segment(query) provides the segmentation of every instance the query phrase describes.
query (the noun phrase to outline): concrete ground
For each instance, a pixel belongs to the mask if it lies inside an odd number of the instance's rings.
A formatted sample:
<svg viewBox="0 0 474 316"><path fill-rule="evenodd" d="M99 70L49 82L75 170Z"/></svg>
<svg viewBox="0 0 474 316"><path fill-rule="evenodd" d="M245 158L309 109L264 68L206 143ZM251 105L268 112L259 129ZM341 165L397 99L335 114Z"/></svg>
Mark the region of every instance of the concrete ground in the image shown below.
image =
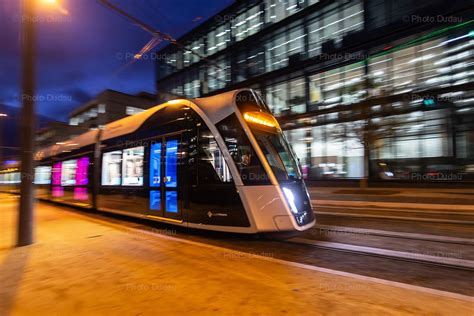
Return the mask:
<svg viewBox="0 0 474 316"><path fill-rule="evenodd" d="M250 254L179 239L173 233L172 229L147 233L134 229L132 225L117 225L82 214L47 204L38 204L36 215L36 244L14 249L17 197L0 195L0 315L180 315L184 314L247 315L273 315L277 314L300 315L474 315L473 300L462 296L367 278L341 274L330 270L314 269L273 258L271 253Z"/></svg>

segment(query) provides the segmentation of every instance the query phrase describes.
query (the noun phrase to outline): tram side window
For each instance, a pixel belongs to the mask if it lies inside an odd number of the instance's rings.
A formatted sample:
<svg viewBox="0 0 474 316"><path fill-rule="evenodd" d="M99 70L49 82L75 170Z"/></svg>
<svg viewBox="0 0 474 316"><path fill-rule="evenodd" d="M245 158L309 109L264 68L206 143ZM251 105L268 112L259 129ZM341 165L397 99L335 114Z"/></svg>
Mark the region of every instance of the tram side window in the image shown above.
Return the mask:
<svg viewBox="0 0 474 316"><path fill-rule="evenodd" d="M11 173L6 173L0 174L0 184L16 184L21 182L21 176L19 172L9 172Z"/></svg>
<svg viewBox="0 0 474 316"><path fill-rule="evenodd" d="M140 147L125 149L123 152L123 159L122 170L123 178L122 185L127 186L143 186L143 169L144 151L144 147L142 146Z"/></svg>
<svg viewBox="0 0 474 316"><path fill-rule="evenodd" d="M222 153L213 135L207 126L201 126L199 133L199 169L198 176L201 181L208 181L217 180L220 182L232 182L232 176Z"/></svg>
<svg viewBox="0 0 474 316"><path fill-rule="evenodd" d="M239 170L243 183L247 185L251 185L270 184L268 176L264 169L239 121L235 114L233 114L228 117L217 124L219 130L231 155Z"/></svg>
<svg viewBox="0 0 474 316"><path fill-rule="evenodd" d="M35 178L34 183L38 185L43 185L50 184L51 182L51 172L52 168L48 166L40 166L35 168Z"/></svg>
<svg viewBox="0 0 474 316"><path fill-rule="evenodd" d="M106 186L109 185L121 185L121 169L122 151L114 151L112 152L104 153L102 163L102 185Z"/></svg>
<svg viewBox="0 0 474 316"><path fill-rule="evenodd" d="M65 161L62 163L61 182L61 186L74 186L76 183L76 178L77 160L67 160L69 161Z"/></svg>

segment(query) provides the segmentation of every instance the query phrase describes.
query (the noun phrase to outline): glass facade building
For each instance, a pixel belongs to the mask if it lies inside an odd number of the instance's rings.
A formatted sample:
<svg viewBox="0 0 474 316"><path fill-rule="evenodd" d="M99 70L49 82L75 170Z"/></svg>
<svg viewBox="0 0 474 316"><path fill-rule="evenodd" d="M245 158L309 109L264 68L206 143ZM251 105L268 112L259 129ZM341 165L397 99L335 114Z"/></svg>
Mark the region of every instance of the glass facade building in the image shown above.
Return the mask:
<svg viewBox="0 0 474 316"><path fill-rule="evenodd" d="M242 87L254 88L261 93L280 122L301 163L306 179L357 179L367 176L372 180L455 181L474 180L474 29L473 10L465 0L418 2L403 0L335 0L249 0L238 1L178 40L186 49L171 44L157 53L157 92L190 98L206 96Z"/></svg>

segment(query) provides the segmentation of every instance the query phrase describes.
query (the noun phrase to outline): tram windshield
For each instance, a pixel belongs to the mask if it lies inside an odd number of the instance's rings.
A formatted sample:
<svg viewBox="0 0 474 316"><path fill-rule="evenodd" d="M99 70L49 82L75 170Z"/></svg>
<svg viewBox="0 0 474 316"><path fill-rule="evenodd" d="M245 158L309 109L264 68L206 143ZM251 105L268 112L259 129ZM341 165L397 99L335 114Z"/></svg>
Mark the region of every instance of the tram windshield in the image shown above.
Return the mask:
<svg viewBox="0 0 474 316"><path fill-rule="evenodd" d="M281 182L301 179L301 174L294 156L282 132L274 126L270 126L272 121L268 121L268 125L264 125L266 121L270 118L274 120L273 116L259 112L248 112L244 116L248 122L251 130L256 140L278 181ZM234 114L216 124L232 157L239 171L244 184L249 185L253 185L270 184L270 180L245 132L240 123Z"/></svg>
<svg viewBox="0 0 474 316"><path fill-rule="evenodd" d="M222 136L230 154L238 169L242 180L245 185L263 185L270 184L270 181L266 172L257 156L255 151L240 123L236 115L234 114L218 123L217 126Z"/></svg>
<svg viewBox="0 0 474 316"><path fill-rule="evenodd" d="M301 179L301 174L296 160L288 144L281 131L278 131L274 133L251 126L252 131L256 139L258 144L265 156L275 176L279 182L289 180Z"/></svg>
<svg viewBox="0 0 474 316"><path fill-rule="evenodd" d="M295 157L283 134L280 129L277 121L274 117L266 104L258 93L252 90L247 90L239 93L236 97L236 104L250 127L256 139L259 146L262 150L278 181L301 179L301 174Z"/></svg>
<svg viewBox="0 0 474 316"><path fill-rule="evenodd" d="M281 130L277 121L259 95L251 90L246 90L239 93L236 97L236 104L243 116L256 140L257 144L261 149L276 178L280 182L298 180L302 178L296 159ZM235 114L233 114L216 124L217 127L222 136L231 156L233 159L239 171L242 180L245 185L257 185L270 184L270 180L256 152L240 122Z"/></svg>

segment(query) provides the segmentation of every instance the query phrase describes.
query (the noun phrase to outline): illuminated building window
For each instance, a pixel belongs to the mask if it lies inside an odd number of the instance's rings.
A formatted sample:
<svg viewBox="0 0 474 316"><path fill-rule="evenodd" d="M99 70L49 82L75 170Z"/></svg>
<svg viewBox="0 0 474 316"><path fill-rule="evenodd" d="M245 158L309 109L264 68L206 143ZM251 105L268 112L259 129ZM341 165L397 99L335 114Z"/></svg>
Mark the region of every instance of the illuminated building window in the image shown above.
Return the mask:
<svg viewBox="0 0 474 316"><path fill-rule="evenodd" d="M466 38L461 38L456 40L445 38L435 40L381 55L369 58L369 77L372 84L370 94L375 96L396 93L410 92L414 89L426 89L440 86L441 85L450 85L474 81L474 72L469 67L473 65L470 56L473 56L471 48L474 44Z"/></svg>
<svg viewBox="0 0 474 316"><path fill-rule="evenodd" d="M86 111L86 115L90 118L94 118L98 116L98 112L97 108L94 108L90 109L87 113Z"/></svg>
<svg viewBox="0 0 474 316"><path fill-rule="evenodd" d="M104 103L100 104L99 104L97 109L100 114L106 113L106 104L102 104Z"/></svg>
<svg viewBox="0 0 474 316"><path fill-rule="evenodd" d="M232 21L232 29L233 35L237 41L243 40L245 38L258 32L262 28L263 24L262 17L263 11L260 11L259 5L252 8L248 9L244 12L236 16Z"/></svg>
<svg viewBox="0 0 474 316"><path fill-rule="evenodd" d="M224 88L230 81L230 64L228 59L224 57L221 57L212 64L208 66L208 86L210 91L212 91Z"/></svg>
<svg viewBox="0 0 474 316"><path fill-rule="evenodd" d="M186 97L193 98L197 97L200 95L200 91L201 83L199 79L194 79L184 84L184 94Z"/></svg>
<svg viewBox="0 0 474 316"><path fill-rule="evenodd" d="M433 110L435 111L423 112L419 111L406 114L387 117L381 123L381 129L386 131L378 134L381 135L373 152L372 159L395 159L441 157L450 156L449 146L447 113L446 110Z"/></svg>
<svg viewBox="0 0 474 316"><path fill-rule="evenodd" d="M265 0L265 7L266 8L265 15L265 21L268 23L275 23L301 10L304 6L304 0Z"/></svg>
<svg viewBox="0 0 474 316"><path fill-rule="evenodd" d="M334 10L314 18L312 22L310 22L308 29L309 29L308 40L309 44L308 57L312 57L321 54L321 44L329 40L334 40L336 44L340 43L344 35L345 35L349 32L363 30L364 26L364 20L363 16L364 12L362 2L358 1L354 1L346 5L343 10ZM326 57L331 58L331 55Z"/></svg>
<svg viewBox="0 0 474 316"><path fill-rule="evenodd" d="M329 71L314 75L310 77L310 102L319 104L325 108L328 108L337 104L346 104L357 103L366 97L365 81L364 80L365 75L364 64L362 63L358 63L338 68Z"/></svg>
<svg viewBox="0 0 474 316"><path fill-rule="evenodd" d="M126 109L126 114L129 115L133 115L141 113L145 111L145 110L140 108L129 106L127 106Z"/></svg>
<svg viewBox="0 0 474 316"><path fill-rule="evenodd" d="M266 98L267 103L272 111L275 115L279 115L284 111L288 110L288 106L285 101L288 99L287 94L287 88L285 82L280 84L274 85L267 88L266 92Z"/></svg>
<svg viewBox="0 0 474 316"><path fill-rule="evenodd" d="M207 55L211 55L225 48L230 44L231 38L231 28L229 23L226 23L219 26L213 30L208 33L207 38Z"/></svg>
<svg viewBox="0 0 474 316"><path fill-rule="evenodd" d="M306 112L305 81L304 77L287 82L281 83L268 87L266 91L267 101L270 108L275 115L282 115L294 113L302 113Z"/></svg>
<svg viewBox="0 0 474 316"><path fill-rule="evenodd" d="M304 38L306 35L303 31L302 26L296 28L292 28L290 31L281 33L276 36L270 40L266 44L266 49L267 71L271 71L287 66L289 63L290 58L293 58L304 51Z"/></svg>
<svg viewBox="0 0 474 316"><path fill-rule="evenodd" d="M204 48L204 43L202 39L193 40L190 44L186 45L186 50L181 51L180 53L180 57L182 57L184 67L188 66L199 61L200 57L198 56L203 56L205 55ZM182 69L180 61L172 60L169 62L176 63L177 63L178 69Z"/></svg>
<svg viewBox="0 0 474 316"><path fill-rule="evenodd" d="M69 125L77 126L79 123L79 121L77 117L72 117L70 120Z"/></svg>
<svg viewBox="0 0 474 316"><path fill-rule="evenodd" d="M360 137L362 136L357 132L360 128L361 122L349 122L347 123L331 124L314 127L311 132L300 130L291 131L289 136L290 142L298 157L302 158L303 166L303 173L309 178L316 179L339 178L359 178L363 176L364 172L364 152L362 143ZM300 155L305 155L310 156L310 159L306 159Z"/></svg>

